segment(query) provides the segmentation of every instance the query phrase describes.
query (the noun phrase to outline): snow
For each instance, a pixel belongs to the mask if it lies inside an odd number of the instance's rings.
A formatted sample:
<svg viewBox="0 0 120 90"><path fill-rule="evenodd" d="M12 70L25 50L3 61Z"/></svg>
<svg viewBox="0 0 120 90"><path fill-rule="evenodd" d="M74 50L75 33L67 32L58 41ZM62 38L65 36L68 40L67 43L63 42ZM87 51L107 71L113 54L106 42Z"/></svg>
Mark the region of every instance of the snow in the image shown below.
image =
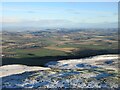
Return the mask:
<svg viewBox="0 0 120 90"><path fill-rule="evenodd" d="M17 65L5 65L0 67L0 72L1 70L0 77L4 77L9 75L18 74L28 71L42 70L46 70L51 68L49 68L45 67L47 68L42 67L30 66L23 65L19 65L15 64Z"/></svg>
<svg viewBox="0 0 120 90"><path fill-rule="evenodd" d="M57 61L59 62L52 61L46 64L46 66L50 67L51 68L67 69L74 69L85 68L89 69L88 68L92 69L90 68L95 68L99 67L109 69L117 70L119 69L113 66L105 65L100 64L102 65L98 64L101 62L103 62L110 61L108 62L113 61L118 62L118 55L98 55L100 56L90 57L92 58L79 59L65 60Z"/></svg>
<svg viewBox="0 0 120 90"><path fill-rule="evenodd" d="M117 65L115 68L115 65L118 61L118 55L98 55L100 56L90 57L91 58L78 59L64 60L47 62L46 67L41 67L21 65L8 65L2 66L0 67L0 71L2 71L2 73L0 76L2 80L2 88L102 88L118 88L117 75L118 75L116 72L118 69ZM106 62L110 62L112 63L107 63L106 65ZM108 71L106 70L114 70L112 71Z"/></svg>

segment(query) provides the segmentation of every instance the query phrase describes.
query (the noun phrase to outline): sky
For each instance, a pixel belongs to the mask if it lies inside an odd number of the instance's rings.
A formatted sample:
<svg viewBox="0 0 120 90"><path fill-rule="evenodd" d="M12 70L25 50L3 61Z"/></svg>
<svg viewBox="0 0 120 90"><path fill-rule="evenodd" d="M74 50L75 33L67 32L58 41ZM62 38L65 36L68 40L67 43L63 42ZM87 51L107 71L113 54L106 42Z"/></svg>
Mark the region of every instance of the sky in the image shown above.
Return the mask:
<svg viewBox="0 0 120 90"><path fill-rule="evenodd" d="M116 2L5 2L3 3L2 4L2 21L3 27L48 27L68 27L73 28L78 27L104 27L102 28L108 27L106 28L113 27L117 27L118 17L118 3Z"/></svg>

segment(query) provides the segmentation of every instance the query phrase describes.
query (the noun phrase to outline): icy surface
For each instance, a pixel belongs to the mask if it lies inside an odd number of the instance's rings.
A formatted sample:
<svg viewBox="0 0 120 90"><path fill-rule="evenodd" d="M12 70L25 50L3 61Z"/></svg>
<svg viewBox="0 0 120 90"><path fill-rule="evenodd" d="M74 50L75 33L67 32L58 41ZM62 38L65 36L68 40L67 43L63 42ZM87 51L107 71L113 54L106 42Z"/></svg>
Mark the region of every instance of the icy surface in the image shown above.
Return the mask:
<svg viewBox="0 0 120 90"><path fill-rule="evenodd" d="M9 65L1 66L0 68L1 74L0 72L0 77L4 77L9 75L22 73L28 71L42 70L46 70L51 68L49 68L45 67L47 68L42 67L30 66L32 67L28 66L22 65L15 64L17 65Z"/></svg>
<svg viewBox="0 0 120 90"><path fill-rule="evenodd" d="M119 81L117 69L118 70L117 64L118 66L118 55L99 55L101 56L90 57L92 58L78 59L66 60L56 61L50 62L46 64L46 67L30 67L23 65L11 65L1 66L0 69L3 73L1 76L2 82L2 88L118 88L118 79Z"/></svg>
<svg viewBox="0 0 120 90"><path fill-rule="evenodd" d="M102 67L100 68L111 69L118 70L118 66L116 64L116 68L113 64L113 66L111 65L110 67L110 64L117 62L116 63L118 62L118 55L98 55L100 56L91 57L93 58L78 59L66 60L62 60L57 62L53 61L52 63L52 61L46 64L46 66L50 67L51 68L67 69L72 69L87 68L91 69L93 68L97 68L100 67L98 68ZM107 64L106 63L105 65L106 62L111 62Z"/></svg>

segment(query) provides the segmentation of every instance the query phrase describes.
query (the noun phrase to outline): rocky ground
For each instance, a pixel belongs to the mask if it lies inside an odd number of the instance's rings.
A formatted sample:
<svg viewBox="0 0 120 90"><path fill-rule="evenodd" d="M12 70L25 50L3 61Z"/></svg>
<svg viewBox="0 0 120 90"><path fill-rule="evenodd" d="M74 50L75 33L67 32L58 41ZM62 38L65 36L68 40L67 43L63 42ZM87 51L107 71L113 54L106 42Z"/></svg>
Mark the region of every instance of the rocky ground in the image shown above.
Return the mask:
<svg viewBox="0 0 120 90"><path fill-rule="evenodd" d="M119 88L118 84L120 80L119 78L118 67L118 55L101 55L99 56L92 57L90 58L80 59L68 60L64 60L56 62L50 62L46 64L46 68L41 69L43 68L42 67L36 70L31 68L28 68L32 70L33 71L26 70L24 67L24 72L22 72L14 73L14 69L9 75L5 75L5 74L1 77L2 81L2 83L1 87L4 88ZM7 67L3 66L0 68L2 72L6 70L6 74L10 69L10 65L8 70ZM19 68L18 72L20 70ZM16 67L18 67L17 65ZM11 66L12 68L12 65ZM15 69L15 66L14 67Z"/></svg>

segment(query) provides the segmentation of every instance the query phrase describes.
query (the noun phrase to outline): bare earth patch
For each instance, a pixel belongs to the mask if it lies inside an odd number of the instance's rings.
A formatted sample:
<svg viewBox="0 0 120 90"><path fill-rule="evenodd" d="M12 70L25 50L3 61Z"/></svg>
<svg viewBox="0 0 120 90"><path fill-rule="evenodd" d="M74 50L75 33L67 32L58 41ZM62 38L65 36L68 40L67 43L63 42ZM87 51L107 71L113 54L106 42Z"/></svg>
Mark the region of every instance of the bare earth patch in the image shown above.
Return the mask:
<svg viewBox="0 0 120 90"><path fill-rule="evenodd" d="M52 47L43 47L46 49L57 50L67 52L73 52L71 51L78 49L76 48L64 48Z"/></svg>

